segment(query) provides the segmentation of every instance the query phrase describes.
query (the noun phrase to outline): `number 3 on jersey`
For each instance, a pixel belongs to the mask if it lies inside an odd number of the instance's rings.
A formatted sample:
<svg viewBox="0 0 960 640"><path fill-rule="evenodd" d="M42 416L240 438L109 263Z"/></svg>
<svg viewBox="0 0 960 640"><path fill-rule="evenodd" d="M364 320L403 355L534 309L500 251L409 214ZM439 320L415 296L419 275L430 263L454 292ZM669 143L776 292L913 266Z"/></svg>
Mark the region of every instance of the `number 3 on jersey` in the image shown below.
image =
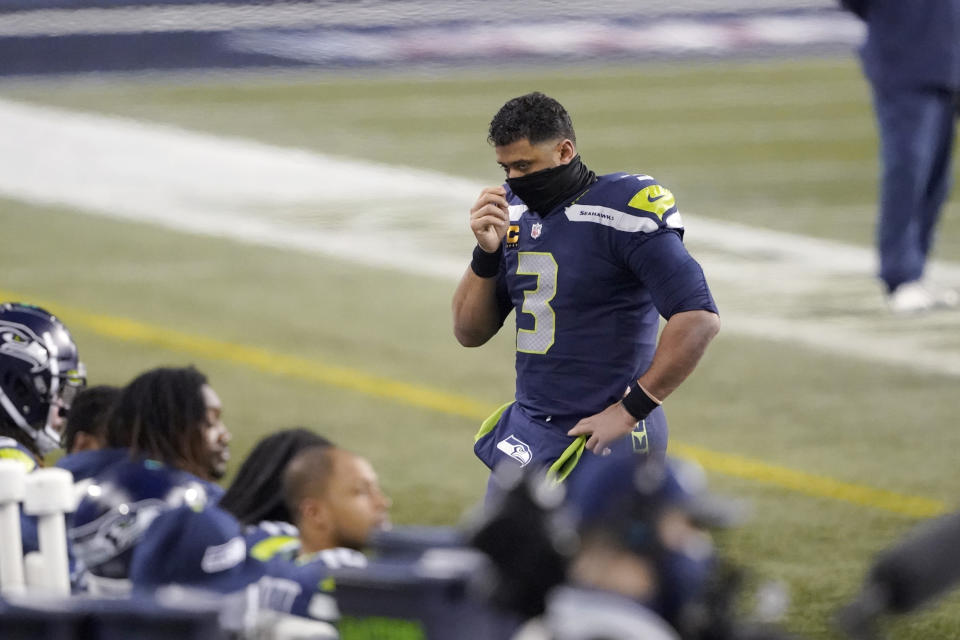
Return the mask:
<svg viewBox="0 0 960 640"><path fill-rule="evenodd" d="M534 329L517 329L517 350L525 353L546 354L554 343L556 326L555 313L549 303L555 297L557 285L558 266L552 254L544 252L518 252L518 260L517 275L533 275L537 277L536 288L524 291L524 301L521 311L534 317Z"/></svg>

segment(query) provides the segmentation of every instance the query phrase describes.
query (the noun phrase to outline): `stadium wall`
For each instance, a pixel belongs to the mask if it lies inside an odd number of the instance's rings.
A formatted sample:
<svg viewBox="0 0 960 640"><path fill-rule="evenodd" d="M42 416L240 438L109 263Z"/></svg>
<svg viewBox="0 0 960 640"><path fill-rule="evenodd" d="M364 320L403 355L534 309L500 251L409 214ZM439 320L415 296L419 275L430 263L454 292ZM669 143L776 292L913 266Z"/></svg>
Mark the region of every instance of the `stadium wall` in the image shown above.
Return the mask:
<svg viewBox="0 0 960 640"><path fill-rule="evenodd" d="M194 0L110 1L79 2L75 0L0 0L0 76L112 72L204 70L252 68L389 68L417 66L461 66L632 61L689 56L811 55L847 50L862 37L862 26L830 0L678 1L651 0L641 3L619 0L591 6L567 0L503 4L468 0L457 3L422 0L269 3L245 1L211 3Z"/></svg>

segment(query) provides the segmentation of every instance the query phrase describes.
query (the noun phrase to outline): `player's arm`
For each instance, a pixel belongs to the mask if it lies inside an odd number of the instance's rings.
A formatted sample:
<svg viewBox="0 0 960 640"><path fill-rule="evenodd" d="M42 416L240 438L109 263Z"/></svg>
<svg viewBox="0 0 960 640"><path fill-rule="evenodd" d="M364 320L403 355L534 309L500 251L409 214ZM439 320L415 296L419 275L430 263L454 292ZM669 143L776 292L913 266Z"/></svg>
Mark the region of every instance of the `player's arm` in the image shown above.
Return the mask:
<svg viewBox="0 0 960 640"><path fill-rule="evenodd" d="M599 454L614 440L630 432L638 422L655 409L692 373L705 351L709 343L718 332L720 327L719 317L715 312L703 310L691 310L672 315L663 329L651 366L636 382L630 385L630 393L600 413L580 421L568 434L574 436L588 434L587 449Z"/></svg>
<svg viewBox="0 0 960 640"><path fill-rule="evenodd" d="M683 381L691 374L704 354L709 343L718 334L720 327L720 318L716 312L701 309L681 312L671 316L663 329L650 367L638 380L638 384L650 395L661 402L680 386Z"/></svg>
<svg viewBox="0 0 960 640"><path fill-rule="evenodd" d="M501 263L502 241L509 227L509 212L505 189L501 186L485 188L470 211L470 227L478 241L471 264L464 274L454 294L452 303L454 336L464 346L471 347L483 345L499 330L503 319L497 299L497 280Z"/></svg>
<svg viewBox="0 0 960 640"><path fill-rule="evenodd" d="M647 285L659 311L667 320L650 366L630 387L630 393L600 413L580 421L568 434L574 436L588 434L587 449L600 454L610 442L632 430L633 426L656 408L693 372L709 344L720 328L719 316L700 266L685 250L678 235L672 232L665 232L647 240L638 250L643 255L634 262L638 274Z"/></svg>

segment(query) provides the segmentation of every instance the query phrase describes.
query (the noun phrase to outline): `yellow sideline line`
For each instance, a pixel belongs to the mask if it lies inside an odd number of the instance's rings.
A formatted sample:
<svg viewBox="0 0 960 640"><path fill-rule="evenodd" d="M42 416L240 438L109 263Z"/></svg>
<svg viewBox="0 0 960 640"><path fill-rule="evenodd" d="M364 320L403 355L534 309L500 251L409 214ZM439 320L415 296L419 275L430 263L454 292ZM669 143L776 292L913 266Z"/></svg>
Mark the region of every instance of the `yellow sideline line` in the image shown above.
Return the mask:
<svg viewBox="0 0 960 640"><path fill-rule="evenodd" d="M707 470L726 475L756 481L812 496L837 500L863 506L872 507L915 518L926 518L941 515L947 512L948 506L941 501L843 482L827 477L769 464L755 459L710 450L671 440L669 445L671 454L697 461Z"/></svg>
<svg viewBox="0 0 960 640"><path fill-rule="evenodd" d="M58 304L38 302L42 307L55 312L69 327L82 328L111 339L163 348L205 358L233 363L265 373L343 388L406 405L475 420L484 420L490 413L493 406L468 397L365 373L359 370L330 365L314 360L273 352L265 349L184 333L123 318L92 313ZM836 500L916 518L933 517L947 512L947 505L941 501L837 481L831 478L773 465L751 458L714 451L672 440L670 444L670 453L696 461L708 471L745 479L811 496ZM21 300L29 298L0 290L1 300Z"/></svg>

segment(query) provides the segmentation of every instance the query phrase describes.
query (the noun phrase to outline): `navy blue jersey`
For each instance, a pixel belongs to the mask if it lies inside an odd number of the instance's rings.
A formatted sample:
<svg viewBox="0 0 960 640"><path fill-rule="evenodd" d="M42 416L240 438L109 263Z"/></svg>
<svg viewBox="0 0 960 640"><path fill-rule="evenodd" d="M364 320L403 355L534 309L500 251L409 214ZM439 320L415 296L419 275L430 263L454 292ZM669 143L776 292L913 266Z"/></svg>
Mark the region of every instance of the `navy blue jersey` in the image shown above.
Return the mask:
<svg viewBox="0 0 960 640"><path fill-rule="evenodd" d="M339 616L333 595L335 590L334 570L346 567L361 568L367 565L366 556L355 550L343 548L326 549L312 554L302 554L298 530L294 525L284 522L264 521L247 527L244 534L249 556L265 563L266 577L262 578L258 584L262 606L285 613L320 620L335 622Z"/></svg>
<svg viewBox="0 0 960 640"><path fill-rule="evenodd" d="M299 531L295 525L286 522L273 521L263 521L254 525L247 526L244 531L244 536L250 556L258 560L266 562L276 559L294 563L300 551Z"/></svg>
<svg viewBox="0 0 960 640"><path fill-rule="evenodd" d="M542 216L529 210L507 187L510 216L497 291L502 320L513 310L517 311L516 402L529 416L577 419L596 414L621 398L626 387L649 367L656 347L659 319L687 310L717 310L701 269L682 244L683 225L673 195L649 176L618 173L602 176L571 203Z"/></svg>
<svg viewBox="0 0 960 640"><path fill-rule="evenodd" d="M77 482L94 477L114 464L129 459L129 450L121 448L108 448L96 450L88 450L66 455L59 459L55 466L68 470L73 474L74 482Z"/></svg>

